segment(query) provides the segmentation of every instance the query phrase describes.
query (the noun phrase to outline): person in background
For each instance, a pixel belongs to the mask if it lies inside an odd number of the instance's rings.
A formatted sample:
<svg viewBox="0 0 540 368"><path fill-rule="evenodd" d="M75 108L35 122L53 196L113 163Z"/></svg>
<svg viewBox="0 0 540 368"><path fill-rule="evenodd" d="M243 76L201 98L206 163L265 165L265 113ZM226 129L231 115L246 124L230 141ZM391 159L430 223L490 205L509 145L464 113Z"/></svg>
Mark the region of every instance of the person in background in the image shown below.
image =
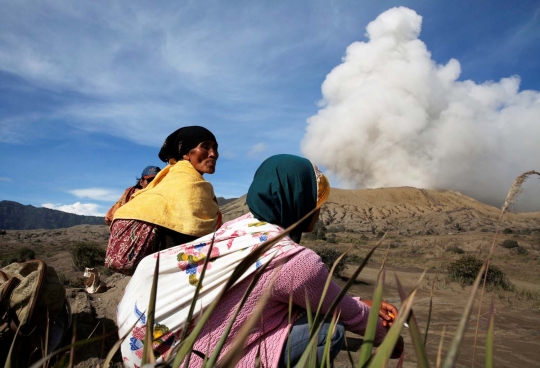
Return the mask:
<svg viewBox="0 0 540 368"><path fill-rule="evenodd" d="M295 366L308 344L310 333L306 311L309 307L314 315L321 302L321 312L326 313L342 288L332 280L328 286L326 297L322 297L329 274L325 265L314 251L299 245L302 233L313 231L321 207L329 196L330 186L326 177L307 159L291 155L276 155L265 160L256 172L246 198L250 212L225 224L216 232L189 243L160 252L158 284L155 310L153 350L158 363L163 361L171 348L177 346L207 256L211 257L205 272L202 288L197 300L195 319L188 325L193 327L205 309L216 299L238 264L263 242L275 237L307 215L313 213L287 236L278 241L245 272L239 282L226 291L200 332L194 344L194 353L187 364L190 368L203 366L202 354L210 356L231 321L232 327L221 353L221 357L233 346L234 340L244 324L255 312L264 294L268 295L262 313L244 341L244 352L236 367L280 367ZM157 256L153 255L143 259L126 288L124 296L117 308L117 323L120 337L128 334L121 347L125 367L140 367L147 321L144 311L148 308ZM330 340L330 360L334 359L344 343L345 330L364 335L372 302L346 294L338 305L339 322ZM383 302L380 309L375 343L381 343L399 313L393 305ZM331 326L327 319L318 334L317 351L320 360ZM235 313L256 272L263 264L267 266L237 315ZM292 303L292 312L289 318L289 303ZM401 354L401 346L394 357Z"/></svg>
<svg viewBox="0 0 540 368"><path fill-rule="evenodd" d="M137 178L137 181L135 185L126 189L125 191L119 199L109 210L105 216L105 222L109 227L113 220L116 210L128 202L131 198L133 194L142 189L146 188L149 183L154 179L161 169L156 166L147 166L143 171L140 178Z"/></svg>
<svg viewBox="0 0 540 368"><path fill-rule="evenodd" d="M221 215L212 185L203 178L203 174L211 174L215 173L218 156L218 144L216 138L208 129L198 126L189 126L178 129L167 137L158 155L160 159L168 164L146 188L135 193L130 201L116 211L112 224L105 262L105 266L117 272L131 275L140 261L147 255L176 245L185 243L215 231L221 224Z"/></svg>

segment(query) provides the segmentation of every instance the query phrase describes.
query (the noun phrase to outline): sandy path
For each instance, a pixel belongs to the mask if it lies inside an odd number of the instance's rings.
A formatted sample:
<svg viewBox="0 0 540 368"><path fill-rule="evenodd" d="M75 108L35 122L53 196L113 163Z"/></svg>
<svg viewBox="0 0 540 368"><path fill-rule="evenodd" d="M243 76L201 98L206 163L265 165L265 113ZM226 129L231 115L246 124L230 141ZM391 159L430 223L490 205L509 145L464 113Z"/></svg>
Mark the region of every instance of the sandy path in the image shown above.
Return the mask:
<svg viewBox="0 0 540 368"><path fill-rule="evenodd" d="M497 293L485 293L477 349L476 366L483 366L484 356L485 337L489 304L493 296L495 303L495 326L494 367L538 367L540 359L540 314L531 312L526 303L513 300L499 299ZM431 364L435 366L437 351L443 326L447 326L443 349L443 358L449 346L463 309L470 294L470 287L463 288L457 284L453 283L446 285L441 282L435 282L432 317L427 346L428 357ZM387 286L385 290L385 300L399 305L393 273L395 272L406 289L410 290L421 275L422 270L396 270L389 268L387 275ZM468 325L456 367L471 367L476 316L478 312L479 294ZM363 282L352 286L350 293L370 300L379 268L366 268L358 279ZM414 310L420 327L424 330L428 314L430 291L428 284L425 280L417 293ZM402 334L405 340L406 346L404 367L416 367L416 359L408 333L406 329ZM336 362L336 367L349 367L350 365L346 352L342 350ZM357 361L359 350L358 342L361 337L350 333L348 337L357 350L352 352L353 358ZM391 361L390 367L395 366L397 361Z"/></svg>

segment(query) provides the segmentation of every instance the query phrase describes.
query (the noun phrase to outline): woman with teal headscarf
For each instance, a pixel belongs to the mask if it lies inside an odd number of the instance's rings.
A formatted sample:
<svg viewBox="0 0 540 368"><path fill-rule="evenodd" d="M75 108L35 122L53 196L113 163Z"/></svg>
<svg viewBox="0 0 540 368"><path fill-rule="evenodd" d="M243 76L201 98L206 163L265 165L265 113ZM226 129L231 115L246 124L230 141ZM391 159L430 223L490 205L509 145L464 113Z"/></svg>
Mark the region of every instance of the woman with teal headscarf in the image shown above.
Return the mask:
<svg viewBox="0 0 540 368"><path fill-rule="evenodd" d="M203 310L211 303L231 274L238 263L261 243L282 233L284 229L300 220L327 200L330 188L327 178L307 159L291 155L276 155L265 160L256 172L246 199L250 213L224 224L217 232L183 245L160 252L160 270L155 320L156 326L167 332L154 341L154 352L160 361L177 342L176 337L184 325L196 282L202 270L202 263L210 250L209 243L213 241L210 266L206 269L203 288L206 292L197 299L197 310ZM299 245L301 233L312 230L318 217L318 209L289 236L283 238L256 261L239 282L226 292L195 341L194 350L210 356L230 321L234 321L229 335L221 352L222 357L232 346L233 340L243 325L254 312L264 294L269 293L262 314L244 342L243 355L237 367L253 367L259 358L264 367L285 367L288 360L293 367L307 346L309 335L306 316L307 298L312 309L321 304L321 312L325 314L342 289L333 281L329 284L325 298L321 298L329 271L316 253ZM121 347L126 366L140 366L145 326L140 320L139 306L148 305L148 296L155 267L155 256L142 260L126 289L126 294L118 308L118 323L121 336L130 325L137 324ZM362 335L365 331L370 305L346 294L339 304L340 321L332 337L330 352L332 360L339 353L346 329ZM388 313L398 314L394 306L383 302L375 342L381 342L393 320ZM266 268L237 315L235 313L255 273L265 263ZM330 325L327 320L319 333L318 350L321 357ZM192 355L187 365L198 368L204 361L197 355ZM289 303L293 304L290 324L289 319Z"/></svg>
<svg viewBox="0 0 540 368"><path fill-rule="evenodd" d="M252 215L258 219L287 228L298 221L317 206L317 197L318 183L325 182L319 185L322 192L319 199L321 205L326 201L330 189L325 176L307 159L292 155L282 154L270 157L258 168L248 192L246 201ZM291 239L299 243L302 231L308 230L309 221L293 231L290 235Z"/></svg>

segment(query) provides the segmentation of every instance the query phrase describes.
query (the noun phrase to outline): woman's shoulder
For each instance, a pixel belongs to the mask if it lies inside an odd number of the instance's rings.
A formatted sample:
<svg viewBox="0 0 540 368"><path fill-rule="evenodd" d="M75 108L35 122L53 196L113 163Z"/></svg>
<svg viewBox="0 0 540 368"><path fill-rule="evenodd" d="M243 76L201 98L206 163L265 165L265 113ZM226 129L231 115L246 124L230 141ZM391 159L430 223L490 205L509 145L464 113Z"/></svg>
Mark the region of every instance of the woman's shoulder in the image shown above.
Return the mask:
<svg viewBox="0 0 540 368"><path fill-rule="evenodd" d="M299 245L298 244L297 250L293 255L291 258L292 259L296 262L301 263L303 263L307 265L315 265L321 263L322 263L322 261L320 257L316 252L309 248Z"/></svg>
<svg viewBox="0 0 540 368"><path fill-rule="evenodd" d="M281 254L274 258L273 262L274 262L286 265L287 268L304 269L302 270L312 269L318 269L325 266L320 257L312 250L296 243L296 247L287 251L287 252Z"/></svg>
<svg viewBox="0 0 540 368"><path fill-rule="evenodd" d="M328 271L318 255L310 249L302 246L299 246L287 254L275 259L276 265L280 265L279 270L279 276L276 282L276 290L280 290L286 294L290 293L290 288L300 287L302 285L307 285L314 290L324 287L326 281L328 277Z"/></svg>

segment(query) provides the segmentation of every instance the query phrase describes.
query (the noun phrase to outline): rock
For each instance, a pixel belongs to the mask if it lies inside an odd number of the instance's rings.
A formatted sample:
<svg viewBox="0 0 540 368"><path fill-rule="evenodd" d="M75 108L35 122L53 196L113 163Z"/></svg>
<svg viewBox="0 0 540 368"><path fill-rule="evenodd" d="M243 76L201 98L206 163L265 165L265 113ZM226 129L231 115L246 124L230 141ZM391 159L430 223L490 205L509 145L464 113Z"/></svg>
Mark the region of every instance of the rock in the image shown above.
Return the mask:
<svg viewBox="0 0 540 368"><path fill-rule="evenodd" d="M105 280L107 287L105 292L93 294L89 294L82 288L68 288L66 294L72 310L73 321L76 331L76 341L85 340L99 336L108 335L104 339L86 344L80 347L75 350L75 367L82 368L87 368L101 366L105 358L118 339L116 321L116 307L121 299L125 288L130 278L120 274L114 274ZM122 367L122 361L120 353L118 352L114 355L112 367Z"/></svg>

